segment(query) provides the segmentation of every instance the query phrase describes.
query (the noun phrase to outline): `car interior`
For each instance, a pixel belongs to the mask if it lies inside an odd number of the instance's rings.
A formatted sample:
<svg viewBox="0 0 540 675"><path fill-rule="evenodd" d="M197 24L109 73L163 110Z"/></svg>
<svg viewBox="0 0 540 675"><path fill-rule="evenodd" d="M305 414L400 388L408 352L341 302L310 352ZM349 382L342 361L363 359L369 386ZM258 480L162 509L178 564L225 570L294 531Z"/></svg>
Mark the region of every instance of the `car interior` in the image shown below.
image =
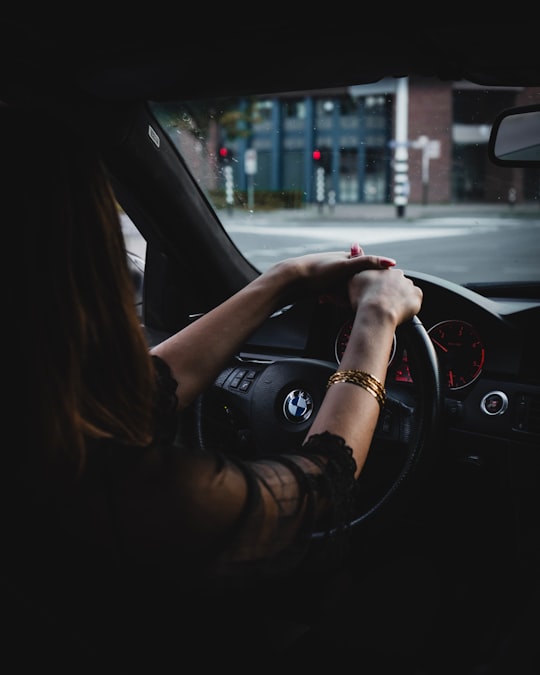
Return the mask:
<svg viewBox="0 0 540 675"><path fill-rule="evenodd" d="M362 473L348 564L352 570L385 568L402 560L427 561L439 580L422 592L437 597L437 611L421 640L416 673L481 675L498 672L532 675L540 665L537 642L540 565L540 266L533 262L540 250L540 66L537 29L533 25L405 24L380 19L361 23L322 18L313 25L294 19L237 21L228 5L202 16L159 17L159 27L149 17L79 18L65 25L56 16L3 17L0 21L0 102L5 105L23 103L36 107L36 127L28 133L47 133L39 124L39 110L52 109L65 123L66 134L83 125L101 149L130 239L126 238L140 316L150 346L181 329L237 291L263 270L271 243L260 245L262 229L291 225L295 208L310 215L293 225L301 231L303 251L346 247L355 235L335 227L335 238L322 236L325 213L330 219L334 203L317 204L316 186L309 201L276 209L254 209L248 180L243 201L229 201L223 182L228 161L219 162L216 187L205 186L199 157L183 144L187 129L176 122L181 118L200 123L195 135L207 146L212 132L203 102L296 97L312 91L324 95L346 88L426 78L444 85L467 82L459 91L504 90L503 105L487 117L487 138L480 150L502 178L527 172L527 183L515 205L505 197L489 206L504 209L507 236L521 236L521 222L531 241L513 279L501 274L489 210L468 220L449 211L443 226L462 232L472 223L485 230L485 251L471 245L471 257L480 265L494 255L488 276L468 275L458 266L453 277L442 270L461 235L456 234L439 253L440 237L426 228L420 241L374 239L369 250L407 259L406 273L424 290L421 314L397 330L386 383L388 399L379 419L372 452ZM346 344L352 314L349 308L326 297L304 297L278 310L254 333L209 390L183 414L186 442L231 450L246 458L299 444L311 423L290 418L285 393L309 391L315 411ZM391 178L380 200L396 230L416 208L428 210L417 191L400 215ZM414 630L417 613L414 585L405 580L407 603L397 611L405 634ZM432 150L430 192L435 190L436 149ZM314 534L313 568L320 570L317 548L321 533ZM239 133L228 146L238 153L243 137ZM336 203L335 216L352 205ZM398 604L403 587L392 597Z"/></svg>

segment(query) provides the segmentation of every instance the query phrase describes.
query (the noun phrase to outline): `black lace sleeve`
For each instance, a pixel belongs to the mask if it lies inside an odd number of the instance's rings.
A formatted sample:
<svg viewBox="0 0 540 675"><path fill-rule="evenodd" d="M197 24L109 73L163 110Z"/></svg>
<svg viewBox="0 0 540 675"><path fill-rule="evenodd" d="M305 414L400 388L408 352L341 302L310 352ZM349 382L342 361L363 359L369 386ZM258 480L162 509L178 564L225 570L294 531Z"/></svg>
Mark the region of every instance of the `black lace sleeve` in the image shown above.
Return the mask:
<svg viewBox="0 0 540 675"><path fill-rule="evenodd" d="M303 446L293 449L276 448L276 453L246 461L211 448L200 449L188 447L178 441L177 385L166 362L153 356L157 379L156 414L156 443L154 449L144 454L138 474L139 485L132 493L148 489L148 485L161 485L154 497L165 509L153 508L159 516L159 527L149 529L149 537L169 526L179 541L193 551L198 550L198 566L220 576L240 578L275 575L298 564L309 548L314 530L329 544L332 557L340 557L346 549L355 505L355 462L351 450L342 437L327 432L312 436ZM205 494L205 509L200 509L200 494ZM140 520L137 524L137 537L141 536ZM159 544L155 541L149 550L157 550ZM176 558L174 565L181 565L183 560ZM151 520L146 509L144 519Z"/></svg>
<svg viewBox="0 0 540 675"><path fill-rule="evenodd" d="M356 465L351 448L347 445L342 437L326 432L310 437L302 449L301 454L307 456L313 461L314 457L326 459L324 469L317 477L317 492L331 503L326 530L329 535L342 531L351 520L354 509L354 499L356 482L354 477ZM318 464L323 462L319 459Z"/></svg>

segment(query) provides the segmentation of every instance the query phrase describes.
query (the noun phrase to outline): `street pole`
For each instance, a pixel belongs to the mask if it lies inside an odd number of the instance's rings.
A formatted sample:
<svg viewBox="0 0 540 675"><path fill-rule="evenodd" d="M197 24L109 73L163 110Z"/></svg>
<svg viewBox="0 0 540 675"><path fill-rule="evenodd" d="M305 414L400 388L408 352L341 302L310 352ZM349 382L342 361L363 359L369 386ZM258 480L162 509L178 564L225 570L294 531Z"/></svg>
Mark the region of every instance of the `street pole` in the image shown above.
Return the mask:
<svg viewBox="0 0 540 675"><path fill-rule="evenodd" d="M408 161L408 79L404 77L397 80L396 97L395 125L394 181L394 201L397 217L404 217L409 194Z"/></svg>
<svg viewBox="0 0 540 675"><path fill-rule="evenodd" d="M247 176L248 210L253 211L254 209L254 177L257 172L257 151L251 147L245 150L244 159L244 169Z"/></svg>
<svg viewBox="0 0 540 675"><path fill-rule="evenodd" d="M421 159L421 163L422 169L421 173L422 181L422 204L427 206L428 200L429 176L429 162L430 158L429 153L429 147L430 139L425 135L420 135L414 146L421 149L422 154Z"/></svg>
<svg viewBox="0 0 540 675"><path fill-rule="evenodd" d="M233 213L234 199L233 169L230 165L224 166L225 186L225 192L227 208L228 213L231 214Z"/></svg>
<svg viewBox="0 0 540 675"><path fill-rule="evenodd" d="M318 211L322 214L325 198L325 171L323 167L317 167L316 172L316 199L318 206Z"/></svg>

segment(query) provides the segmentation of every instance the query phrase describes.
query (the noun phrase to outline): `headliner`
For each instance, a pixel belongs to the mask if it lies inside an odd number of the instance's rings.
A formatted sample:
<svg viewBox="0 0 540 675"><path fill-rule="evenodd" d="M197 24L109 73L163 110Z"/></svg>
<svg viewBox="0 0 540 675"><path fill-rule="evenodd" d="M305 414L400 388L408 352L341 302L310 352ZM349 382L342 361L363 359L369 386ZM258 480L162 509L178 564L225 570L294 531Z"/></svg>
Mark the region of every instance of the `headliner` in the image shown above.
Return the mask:
<svg viewBox="0 0 540 675"><path fill-rule="evenodd" d="M106 21L83 17L66 27L70 17L38 16L30 13L26 19L1 18L0 23L0 99L12 101L40 96L63 98L74 95L81 100L123 102L145 99L163 100L181 98L317 89L375 82L383 78L416 75L437 76L445 80L468 80L486 86L540 86L537 28L533 21L527 25L385 25L379 31L361 26L348 27L344 22L320 21L319 26L261 22L231 24L230 7L211 11L212 21L209 25L165 16L165 23L156 27L148 14L138 17L130 10L130 17ZM221 21L215 11L225 14ZM200 31L193 31L193 25L202 27Z"/></svg>

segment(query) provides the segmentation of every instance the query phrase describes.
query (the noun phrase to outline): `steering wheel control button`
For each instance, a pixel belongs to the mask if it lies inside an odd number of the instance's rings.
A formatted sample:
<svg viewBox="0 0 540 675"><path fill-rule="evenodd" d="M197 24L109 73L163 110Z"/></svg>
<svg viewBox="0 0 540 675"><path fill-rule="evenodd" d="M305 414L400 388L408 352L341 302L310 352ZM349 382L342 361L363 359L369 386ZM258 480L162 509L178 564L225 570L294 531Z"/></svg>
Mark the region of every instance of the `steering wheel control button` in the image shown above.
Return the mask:
<svg viewBox="0 0 540 675"><path fill-rule="evenodd" d="M303 390L299 389L295 389L286 395L283 405L283 412L287 420L295 424L305 423L310 417L314 408L313 400L310 394Z"/></svg>
<svg viewBox="0 0 540 675"><path fill-rule="evenodd" d="M508 407L508 399L505 393L501 391L494 391L485 395L482 399L480 405L482 412L491 416L501 415L505 413Z"/></svg>
<svg viewBox="0 0 540 675"><path fill-rule="evenodd" d="M254 370L238 369L232 370L232 376L229 372L230 378L226 386L231 389L235 389L242 392L247 392L250 387L253 383L258 373Z"/></svg>

